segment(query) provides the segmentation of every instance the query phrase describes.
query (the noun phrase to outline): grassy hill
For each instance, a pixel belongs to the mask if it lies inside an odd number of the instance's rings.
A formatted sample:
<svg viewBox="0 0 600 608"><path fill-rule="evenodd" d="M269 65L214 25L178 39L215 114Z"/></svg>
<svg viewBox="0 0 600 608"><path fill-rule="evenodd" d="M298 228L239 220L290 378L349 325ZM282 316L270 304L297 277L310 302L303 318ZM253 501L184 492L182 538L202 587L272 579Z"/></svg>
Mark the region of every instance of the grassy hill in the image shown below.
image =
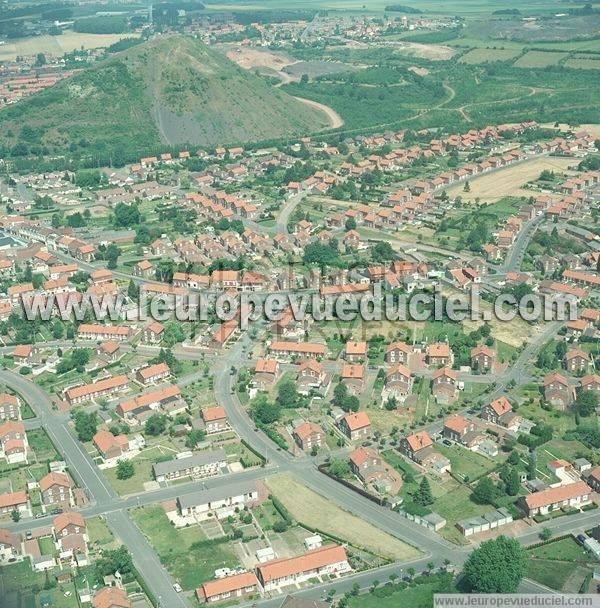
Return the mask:
<svg viewBox="0 0 600 608"><path fill-rule="evenodd" d="M49 151L62 152L66 147L80 153L113 151L118 154L165 145L193 144L210 146L220 144L255 141L303 134L328 126L327 118L321 111L311 108L272 86L263 79L239 67L224 56L189 37L174 36L154 40L127 50L42 92L0 111L0 146L13 146L20 141L33 152L43 146Z"/></svg>

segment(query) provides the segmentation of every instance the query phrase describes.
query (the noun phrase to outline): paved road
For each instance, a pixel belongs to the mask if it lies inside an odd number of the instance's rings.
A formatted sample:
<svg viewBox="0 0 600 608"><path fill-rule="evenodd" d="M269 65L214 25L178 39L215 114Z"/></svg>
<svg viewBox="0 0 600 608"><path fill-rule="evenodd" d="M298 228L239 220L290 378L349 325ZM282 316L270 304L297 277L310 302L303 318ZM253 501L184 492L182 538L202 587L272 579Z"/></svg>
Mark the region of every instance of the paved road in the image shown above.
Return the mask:
<svg viewBox="0 0 600 608"><path fill-rule="evenodd" d="M502 271L506 272L517 271L520 269L524 256L531 239L542 222L545 216L541 215L535 217L531 220L523 225L518 235L507 254L502 265Z"/></svg>

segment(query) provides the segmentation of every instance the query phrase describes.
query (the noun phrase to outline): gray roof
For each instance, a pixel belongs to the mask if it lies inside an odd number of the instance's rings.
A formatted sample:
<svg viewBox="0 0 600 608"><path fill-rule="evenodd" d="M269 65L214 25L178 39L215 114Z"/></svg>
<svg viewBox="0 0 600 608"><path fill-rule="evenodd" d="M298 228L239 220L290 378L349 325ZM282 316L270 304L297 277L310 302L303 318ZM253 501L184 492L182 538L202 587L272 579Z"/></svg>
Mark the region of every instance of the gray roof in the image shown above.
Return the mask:
<svg viewBox="0 0 600 608"><path fill-rule="evenodd" d="M224 450L221 449L217 450L200 452L189 457L161 462L153 464L153 469L155 476L167 475L184 469L203 466L221 461L226 461L227 457Z"/></svg>
<svg viewBox="0 0 600 608"><path fill-rule="evenodd" d="M257 490L257 486L256 481L247 481L231 484L223 487L203 490L198 491L178 497L177 500L180 509L184 509L221 500L227 498L244 494L248 494Z"/></svg>

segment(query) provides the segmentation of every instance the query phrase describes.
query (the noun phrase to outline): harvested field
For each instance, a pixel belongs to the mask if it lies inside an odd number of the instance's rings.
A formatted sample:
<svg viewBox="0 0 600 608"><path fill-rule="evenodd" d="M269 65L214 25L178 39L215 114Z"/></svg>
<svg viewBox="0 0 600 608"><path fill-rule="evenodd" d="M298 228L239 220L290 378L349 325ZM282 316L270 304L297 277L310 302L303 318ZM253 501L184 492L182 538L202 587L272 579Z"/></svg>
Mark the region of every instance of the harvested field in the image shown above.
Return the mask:
<svg viewBox="0 0 600 608"><path fill-rule="evenodd" d="M416 549L393 537L379 530L369 523L358 518L346 512L334 504L295 480L290 474L272 476L266 479L266 484L270 492L279 499L297 521L310 527L320 529L335 536L346 540L357 547L362 547L378 555L397 560L406 560L418 557L419 553Z"/></svg>
<svg viewBox="0 0 600 608"><path fill-rule="evenodd" d="M520 49L498 49L476 48L463 55L459 60L460 62L470 64L475 64L491 62L506 61L513 59L520 54Z"/></svg>
<svg viewBox="0 0 600 608"><path fill-rule="evenodd" d="M94 34L65 31L61 36L51 36L47 35L16 40L0 46L0 61L13 60L19 55L31 55L42 53L60 56L67 52L82 48L87 49L102 48L107 47L124 38L138 37L133 33L113 34Z"/></svg>
<svg viewBox="0 0 600 608"><path fill-rule="evenodd" d="M563 172L571 165L576 164L573 159L554 157L542 157L525 161L509 167L497 170L469 181L470 185L470 192L463 192L464 184L458 184L449 188L447 192L451 196L460 195L464 201L473 201L477 198L484 202L494 202L505 196L532 196L532 191L521 188L524 184L538 177L541 172L545 169Z"/></svg>

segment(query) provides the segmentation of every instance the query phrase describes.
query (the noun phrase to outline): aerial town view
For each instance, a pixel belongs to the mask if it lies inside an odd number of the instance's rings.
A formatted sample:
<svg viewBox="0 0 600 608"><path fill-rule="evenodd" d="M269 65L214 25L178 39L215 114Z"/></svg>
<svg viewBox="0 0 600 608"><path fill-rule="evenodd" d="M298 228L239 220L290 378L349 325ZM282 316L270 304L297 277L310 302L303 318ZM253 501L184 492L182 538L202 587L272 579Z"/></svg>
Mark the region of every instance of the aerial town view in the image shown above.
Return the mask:
<svg viewBox="0 0 600 608"><path fill-rule="evenodd" d="M509 593L514 605L600 606L600 368L600 93L600 2L594 0L357 0L0 0L0 608L198 608L205 605L245 608L439 608L443 606L500 606Z"/></svg>

